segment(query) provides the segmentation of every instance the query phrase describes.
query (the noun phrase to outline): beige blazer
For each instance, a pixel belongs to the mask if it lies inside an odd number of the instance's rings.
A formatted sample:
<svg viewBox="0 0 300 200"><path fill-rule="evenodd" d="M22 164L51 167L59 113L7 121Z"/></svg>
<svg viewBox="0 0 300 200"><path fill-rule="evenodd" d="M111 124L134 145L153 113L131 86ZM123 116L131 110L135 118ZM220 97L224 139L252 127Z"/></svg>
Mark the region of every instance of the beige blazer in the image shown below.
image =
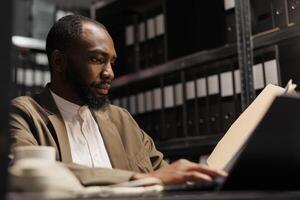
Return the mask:
<svg viewBox="0 0 300 200"><path fill-rule="evenodd" d="M91 110L94 116L101 132L113 169L97 168L91 168L72 163L71 151L66 129L61 115L50 92L48 84L42 93L31 97L27 96L18 97L13 100L11 104L10 127L10 131L12 142L12 149L17 146L26 145L36 145L53 146L56 150L56 158L67 166L76 175L83 185L101 185L117 183L129 180L134 172L141 172L146 173L160 168L168 164L163 159L163 155L156 149L152 139L142 130L139 127L127 110L113 105L109 105L99 110Z"/></svg>

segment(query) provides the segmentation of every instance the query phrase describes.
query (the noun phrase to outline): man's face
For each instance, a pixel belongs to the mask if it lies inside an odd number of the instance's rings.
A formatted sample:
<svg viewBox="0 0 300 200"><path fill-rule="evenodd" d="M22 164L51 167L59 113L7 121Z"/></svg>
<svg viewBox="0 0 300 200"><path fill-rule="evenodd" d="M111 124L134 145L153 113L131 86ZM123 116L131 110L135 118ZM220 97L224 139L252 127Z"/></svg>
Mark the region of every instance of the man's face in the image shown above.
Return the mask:
<svg viewBox="0 0 300 200"><path fill-rule="evenodd" d="M111 82L114 77L112 66L115 63L116 55L113 42L107 31L96 25L90 22L82 22L82 32L81 37L72 43L70 48L66 52L67 59L66 76L66 80L73 88L82 102L93 108L98 109L107 104L108 100L107 96L110 88L111 88Z"/></svg>

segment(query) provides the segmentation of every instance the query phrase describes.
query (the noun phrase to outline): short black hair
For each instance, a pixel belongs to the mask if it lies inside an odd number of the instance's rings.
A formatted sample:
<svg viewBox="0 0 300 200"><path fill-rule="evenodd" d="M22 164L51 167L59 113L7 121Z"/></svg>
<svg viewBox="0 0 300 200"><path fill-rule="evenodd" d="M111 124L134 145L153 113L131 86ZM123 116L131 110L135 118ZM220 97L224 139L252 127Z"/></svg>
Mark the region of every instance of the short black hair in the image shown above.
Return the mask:
<svg viewBox="0 0 300 200"><path fill-rule="evenodd" d="M96 24L105 30L107 30L103 24L92 19L79 15L68 15L63 17L56 22L54 24L51 28L47 36L46 43L46 51L49 63L50 72L52 73L51 58L51 54L52 54L54 50L58 50L63 51L67 49L74 39L79 38L81 34L82 28L82 22L84 21L91 22Z"/></svg>

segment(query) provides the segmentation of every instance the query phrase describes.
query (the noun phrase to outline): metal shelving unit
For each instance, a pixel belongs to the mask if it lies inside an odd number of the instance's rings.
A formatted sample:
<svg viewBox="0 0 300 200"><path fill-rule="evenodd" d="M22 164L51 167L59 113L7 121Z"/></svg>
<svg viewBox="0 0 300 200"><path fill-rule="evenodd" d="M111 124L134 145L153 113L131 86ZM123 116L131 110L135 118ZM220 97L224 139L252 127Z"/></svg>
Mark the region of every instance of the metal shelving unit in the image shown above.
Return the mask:
<svg viewBox="0 0 300 200"><path fill-rule="evenodd" d="M238 61L241 75L241 82L242 88L241 92L243 108L250 104L255 97L253 85L252 71L253 61L253 55L254 51L275 45L290 39L295 38L300 36L300 25L291 24L287 27L281 28L276 28L254 35L251 34L251 28L249 0L235 0L236 8L236 15L237 39L237 43L230 44L220 47L208 50L200 51L162 64L130 74L124 75L114 80L113 85L113 91L115 90L121 91L125 88L142 83L146 80L152 80L166 75L184 71L197 66L197 68L205 67L207 63L216 62L227 59ZM216 134L201 136L181 138L175 138L164 141L157 141L157 147L169 156L188 156L191 152L201 154L201 153L210 151L223 135L223 133Z"/></svg>

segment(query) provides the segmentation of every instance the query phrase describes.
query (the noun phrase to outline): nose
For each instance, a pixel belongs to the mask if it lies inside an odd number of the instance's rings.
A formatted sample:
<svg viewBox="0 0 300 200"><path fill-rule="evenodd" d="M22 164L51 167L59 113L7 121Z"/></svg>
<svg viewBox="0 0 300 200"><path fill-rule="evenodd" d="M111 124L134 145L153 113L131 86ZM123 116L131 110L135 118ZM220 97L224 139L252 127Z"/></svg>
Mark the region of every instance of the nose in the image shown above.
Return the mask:
<svg viewBox="0 0 300 200"><path fill-rule="evenodd" d="M109 65L109 66L104 69L101 73L101 79L104 80L110 80L110 81L114 79L114 73L110 64Z"/></svg>

